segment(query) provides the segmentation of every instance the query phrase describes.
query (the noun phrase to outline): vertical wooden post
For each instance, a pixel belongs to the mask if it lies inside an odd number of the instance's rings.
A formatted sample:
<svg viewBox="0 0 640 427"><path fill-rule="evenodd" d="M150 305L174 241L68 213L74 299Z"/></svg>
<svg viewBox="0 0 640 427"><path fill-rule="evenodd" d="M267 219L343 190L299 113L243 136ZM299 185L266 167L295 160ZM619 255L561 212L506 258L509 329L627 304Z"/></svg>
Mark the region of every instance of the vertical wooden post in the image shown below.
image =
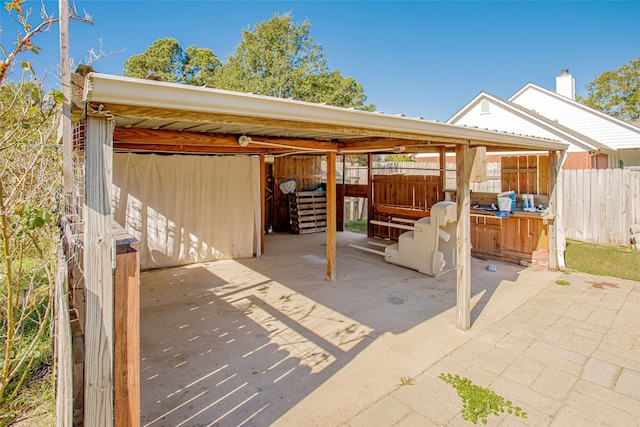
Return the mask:
<svg viewBox="0 0 640 427"><path fill-rule="evenodd" d="M438 198L439 201L445 200L445 196L444 189L447 189L446 182L446 149L443 145L439 149L439 164L440 174L441 186L437 191L441 192Z"/></svg>
<svg viewBox="0 0 640 427"><path fill-rule="evenodd" d="M85 276L85 368L84 425L100 427L113 425L113 310L114 298L112 277L112 259L111 200L113 131L112 122L105 117L88 115L86 126L85 171L85 204L84 208L85 222L84 257L83 261Z"/></svg>
<svg viewBox="0 0 640 427"><path fill-rule="evenodd" d="M265 155L261 153L260 158L260 210L261 214L260 223L260 254L264 253L265 226L266 222L266 174Z"/></svg>
<svg viewBox="0 0 640 427"><path fill-rule="evenodd" d="M367 222L368 226L367 229L367 233L368 237L374 237L374 225L370 221L374 219L373 184L373 174L372 170L373 164L373 154L368 152L367 157L367 167L368 203Z"/></svg>
<svg viewBox="0 0 640 427"><path fill-rule="evenodd" d="M549 247L548 251L549 255L549 270L554 271L558 270L557 237L557 222L555 218L557 214L557 191L556 187L557 181L557 171L558 159L556 151L549 151L548 164L549 194L549 212L552 219L548 221L548 237Z"/></svg>
<svg viewBox="0 0 640 427"><path fill-rule="evenodd" d="M63 97L61 128L62 143L63 149L63 190L65 194L65 203L71 203L71 194L73 190L73 149L71 121L71 76L69 50L69 11L68 0L59 0L60 32L60 56L61 78L61 86Z"/></svg>
<svg viewBox="0 0 640 427"><path fill-rule="evenodd" d="M346 156L342 154L342 181L339 186L336 195L337 199L336 200L336 231L344 231L345 204L346 174Z"/></svg>
<svg viewBox="0 0 640 427"><path fill-rule="evenodd" d="M471 311L470 306L471 284L471 255L470 232L470 201L469 180L472 162L470 158L470 150L468 145L464 144L456 144L456 175L457 189L456 193L457 205L457 301L456 306L457 310L456 323L457 328L463 330L468 330L470 326Z"/></svg>
<svg viewBox="0 0 640 427"><path fill-rule="evenodd" d="M327 280L333 283L336 279L336 228L337 224L336 211L336 152L327 152L327 177L326 188L327 206L326 210L327 224L326 230L327 236Z"/></svg>
<svg viewBox="0 0 640 427"><path fill-rule="evenodd" d="M118 226L120 233L114 234L116 238L116 267L114 273L114 425L118 427L140 427L140 312L139 281L140 260L139 253L139 242L134 238L128 235Z"/></svg>

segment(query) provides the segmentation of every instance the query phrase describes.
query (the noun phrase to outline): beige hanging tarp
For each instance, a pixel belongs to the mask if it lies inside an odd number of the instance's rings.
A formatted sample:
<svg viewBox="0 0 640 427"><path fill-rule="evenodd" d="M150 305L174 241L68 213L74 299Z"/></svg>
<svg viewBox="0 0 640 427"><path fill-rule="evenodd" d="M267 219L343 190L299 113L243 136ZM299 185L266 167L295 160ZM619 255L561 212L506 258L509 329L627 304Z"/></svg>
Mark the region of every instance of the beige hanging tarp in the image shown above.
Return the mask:
<svg viewBox="0 0 640 427"><path fill-rule="evenodd" d="M252 157L168 155L116 153L113 159L113 191L114 219L140 241L141 269L160 268L220 259L249 257L260 254L260 187L259 158Z"/></svg>

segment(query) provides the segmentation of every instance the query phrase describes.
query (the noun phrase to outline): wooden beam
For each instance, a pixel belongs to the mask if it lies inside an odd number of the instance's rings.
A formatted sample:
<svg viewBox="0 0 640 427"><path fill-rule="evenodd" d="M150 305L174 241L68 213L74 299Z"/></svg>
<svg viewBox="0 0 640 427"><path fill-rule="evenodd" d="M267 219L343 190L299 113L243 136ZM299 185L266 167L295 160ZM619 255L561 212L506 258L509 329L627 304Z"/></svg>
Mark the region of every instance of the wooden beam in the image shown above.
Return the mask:
<svg viewBox="0 0 640 427"><path fill-rule="evenodd" d="M145 144L180 146L217 147L244 148L238 142L239 135L234 135L217 133L184 131L117 127L114 131L114 142ZM326 150L337 149L336 144L326 141L320 141L312 139L292 138L283 137L279 138L256 136L245 148L256 149L272 148L285 149L303 149Z"/></svg>
<svg viewBox="0 0 640 427"><path fill-rule="evenodd" d="M350 150L374 151L380 149L389 149L395 146L402 146L406 148L417 148L419 147L432 150L431 144L453 144L466 143L466 140L456 138L452 138L433 135L412 135L411 137L399 138L387 137L343 139L338 144L338 149L348 152Z"/></svg>
<svg viewBox="0 0 640 427"><path fill-rule="evenodd" d="M91 107L97 110L108 110L116 119L129 117L150 120L163 120L186 123L190 122L195 123L228 125L276 129L280 129L282 134L273 137L286 137L288 131L305 131L317 133L336 133L351 136L390 138L419 141L436 141L435 137L440 139L444 137L412 133L388 131L383 129L360 128L356 127L326 123L316 123L255 117L238 116L223 114L162 109L151 107L143 107L108 103L102 104L92 102ZM451 143L455 143L459 139L452 139Z"/></svg>
<svg viewBox="0 0 640 427"><path fill-rule="evenodd" d="M138 427L140 423L140 307L139 276L140 266L139 243L136 239L129 235L118 225L114 234L116 241L116 267L114 271L114 418L114 425L118 427Z"/></svg>
<svg viewBox="0 0 640 427"><path fill-rule="evenodd" d="M84 425L101 427L113 425L113 320L114 299L112 273L111 187L112 183L112 122L103 116L88 116L86 126L85 169L85 204L84 208L85 222L84 256L85 290L85 364Z"/></svg>
<svg viewBox="0 0 640 427"><path fill-rule="evenodd" d="M458 329L467 330L470 328L471 311L470 303L471 287L471 255L470 232L470 189L469 180L471 172L472 161L470 154L470 148L466 145L456 145L456 172L457 190L456 194L457 204L457 282L456 325Z"/></svg>
<svg viewBox="0 0 640 427"><path fill-rule="evenodd" d="M336 152L327 152L327 159L326 202L326 210L327 224L326 228L327 242L327 280L333 283L336 279L336 229L337 225L336 210Z"/></svg>
<svg viewBox="0 0 640 427"><path fill-rule="evenodd" d="M549 270L554 271L558 270L557 233L557 223L556 219L557 213L557 190L556 186L557 182L558 166L558 159L556 151L549 151L548 160L549 199L549 213L551 218L548 222L548 242L549 246L548 250L549 258Z"/></svg>
<svg viewBox="0 0 640 427"><path fill-rule="evenodd" d="M129 143L122 143L114 142L114 149L118 151L147 152L152 152L189 153L212 154L278 154L288 150L268 148L261 148L235 147L195 146L168 145Z"/></svg>

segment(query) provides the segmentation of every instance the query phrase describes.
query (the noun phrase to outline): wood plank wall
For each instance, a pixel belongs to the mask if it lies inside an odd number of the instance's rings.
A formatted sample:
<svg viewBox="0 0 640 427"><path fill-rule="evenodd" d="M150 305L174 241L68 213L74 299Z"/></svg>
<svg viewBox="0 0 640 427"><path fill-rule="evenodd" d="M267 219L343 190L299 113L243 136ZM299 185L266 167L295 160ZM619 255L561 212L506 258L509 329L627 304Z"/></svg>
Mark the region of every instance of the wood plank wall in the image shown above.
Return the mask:
<svg viewBox="0 0 640 427"><path fill-rule="evenodd" d="M439 201L445 200L441 181L439 176L397 175L373 175L373 219L380 221L390 221L392 217L397 217L411 219L418 219L429 215L429 208ZM373 228L375 236L396 240L403 230L377 225Z"/></svg>
<svg viewBox="0 0 640 427"><path fill-rule="evenodd" d="M503 157L501 163L501 191L514 191L518 194L531 194L548 195L548 155L527 155L525 156L515 156Z"/></svg>
<svg viewBox="0 0 640 427"><path fill-rule="evenodd" d="M297 184L296 191L312 191L324 185L325 180L323 179L322 162L325 156L306 156L292 156L278 157L274 159L273 168L273 198L274 202L273 211L273 227L274 231L288 231L291 229L289 221L288 206L288 197L279 190L278 185L283 182L291 179L295 179Z"/></svg>

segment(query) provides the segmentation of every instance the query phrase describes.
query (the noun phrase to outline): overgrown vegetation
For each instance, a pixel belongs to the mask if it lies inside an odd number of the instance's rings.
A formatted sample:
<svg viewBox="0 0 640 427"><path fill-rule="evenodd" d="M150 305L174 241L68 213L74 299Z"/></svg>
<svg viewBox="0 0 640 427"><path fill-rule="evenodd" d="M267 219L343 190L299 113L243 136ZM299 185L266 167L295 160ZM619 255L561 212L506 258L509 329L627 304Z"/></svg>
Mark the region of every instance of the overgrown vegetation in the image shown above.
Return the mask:
<svg viewBox="0 0 640 427"><path fill-rule="evenodd" d="M607 247L595 245L574 241L568 241L565 253L565 262L568 269L601 276L608 276L631 280L640 281L640 254L637 249L621 247Z"/></svg>
<svg viewBox="0 0 640 427"><path fill-rule="evenodd" d="M469 421L475 424L480 420L483 424L487 424L487 419L489 415L494 415L498 416L504 413L512 414L518 417L527 418L527 413L523 411L520 407L513 407L512 401L507 401L493 391L474 384L468 379L455 375L441 373L438 377L446 383L452 385L456 390L459 396L462 400L462 408L461 413L464 420Z"/></svg>
<svg viewBox="0 0 640 427"><path fill-rule="evenodd" d="M53 283L55 273L56 221L60 199L61 147L56 143L61 97L60 92L44 93L42 82L37 77L29 62L17 59L25 52L39 53L40 48L33 44L34 37L49 28L59 20L41 10L41 23L34 25L28 23L32 10L24 8L25 0L14 0L5 4L6 12L23 27L10 49L0 44L0 53L5 56L0 62L0 190L0 425L9 425L25 412L43 406L45 395L53 396L51 324ZM14 83L6 78L12 73L17 74L20 80ZM80 19L75 12L70 10L70 19ZM54 412L50 398L47 411ZM20 69L14 73L16 63Z"/></svg>
<svg viewBox="0 0 640 427"><path fill-rule="evenodd" d="M36 81L16 83L0 87L0 126L7 131L0 145L0 236L2 260L0 268L0 409L3 417L11 418L18 415L23 408L15 408L18 395L35 374L51 365L51 341L49 333L54 275L55 222L58 199L60 150L55 144L58 106L52 97L43 97L41 88Z"/></svg>
<svg viewBox="0 0 640 427"><path fill-rule="evenodd" d="M344 223L344 228L349 231L356 232L354 233L366 234L367 232L367 220L365 219L361 219L363 220L359 220L347 222Z"/></svg>

